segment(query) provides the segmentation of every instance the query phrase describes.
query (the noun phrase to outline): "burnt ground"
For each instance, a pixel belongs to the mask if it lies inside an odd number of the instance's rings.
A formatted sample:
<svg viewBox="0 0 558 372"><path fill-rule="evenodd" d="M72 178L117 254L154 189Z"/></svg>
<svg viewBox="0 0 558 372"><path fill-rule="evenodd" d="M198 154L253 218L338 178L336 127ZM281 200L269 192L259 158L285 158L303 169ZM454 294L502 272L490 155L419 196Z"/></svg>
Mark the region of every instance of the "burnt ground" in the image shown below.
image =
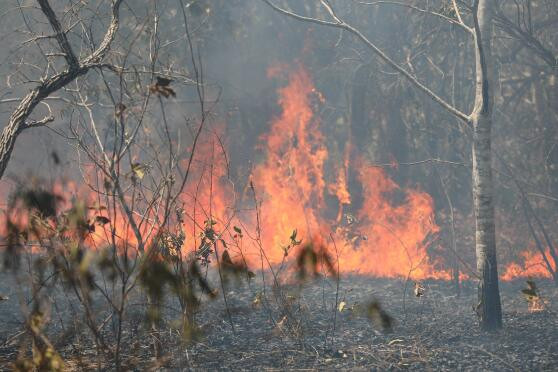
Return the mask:
<svg viewBox="0 0 558 372"><path fill-rule="evenodd" d="M177 330L172 330L174 319L178 318L178 306L169 303L166 311L168 322L161 326L160 338L165 356L154 362L143 316L132 309L142 307L142 298L132 300L123 340L123 359L128 370L374 370L492 370L496 371L519 370L554 371L558 369L558 291L551 282L537 281L541 294L548 304L547 311L530 313L520 290L526 286L524 281L501 284L504 319L504 328L499 332L488 334L480 331L472 308L476 294L474 283L464 282L461 296L457 298L449 282L425 281L426 292L422 298L414 297L412 283L407 284L407 295L403 296L405 285L404 280L349 277L341 280L337 302L345 301L343 312L333 312L337 291L335 282L321 279L299 286L285 287L283 299L276 302L271 289L267 289L265 296L258 296L262 290L255 284L234 285L226 291L229 311L234 327L233 332L222 296L213 301L205 301L196 318L200 328L200 336L193 342L183 342ZM70 298L60 291L57 308L52 310L48 333L71 370L114 369L112 365L101 363L91 342L79 326L80 316L73 312ZM21 315L13 281L2 274L0 294L11 296L9 300L0 301L0 370L9 369L16 358L22 337ZM356 310L375 298L393 319L392 330L388 332ZM99 309L99 319L104 318L103 310ZM73 320L76 329L69 327Z"/></svg>

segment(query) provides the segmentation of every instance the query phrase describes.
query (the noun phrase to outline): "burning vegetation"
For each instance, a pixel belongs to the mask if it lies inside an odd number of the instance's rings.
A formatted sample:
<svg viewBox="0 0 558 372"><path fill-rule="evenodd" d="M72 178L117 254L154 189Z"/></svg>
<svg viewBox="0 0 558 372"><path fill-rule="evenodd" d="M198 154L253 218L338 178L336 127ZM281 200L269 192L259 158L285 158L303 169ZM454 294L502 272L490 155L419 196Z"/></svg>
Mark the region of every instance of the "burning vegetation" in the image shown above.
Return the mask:
<svg viewBox="0 0 558 372"><path fill-rule="evenodd" d="M300 63L294 66L276 66L269 69L269 77L282 79L287 84L277 90L281 113L271 120L269 132L260 136L259 145L264 158L254 165L243 193L238 197L227 178L226 148L212 139L202 139L194 158L193 181L187 183L179 198L181 204L175 226L159 229L146 225L139 230L143 236L152 236L144 243L147 248L152 239L167 241L165 255L169 257L185 256L192 252L209 264L215 241L222 245L230 262L231 257L239 258L247 265L257 268L263 248L268 265L294 264L293 257L310 242L318 242L329 255L333 250L333 239L337 244L337 264L341 273L369 275L382 278L408 278L414 280L434 279L451 280L451 272L443 257L431 255L428 250L437 241L440 228L436 222L434 201L423 190L399 187L381 168L369 164L357 155L348 156L352 160L335 164L329 157L328 146L319 118L314 112L321 96L307 71ZM56 185L52 193L41 188L20 191L14 195L10 214L4 216L4 227L28 225L30 216L57 217L55 212L61 208L64 221L73 221L89 249L97 250L110 242L107 237L115 238L117 246L133 255L138 253L134 233L123 215L116 214L114 220L110 219L111 211L99 201L99 195L73 183ZM553 260L549 261L552 271L545 268L542 254L529 250L520 252L520 261L508 263L502 270L501 279L508 281L520 278L549 278L556 269ZM134 182L140 182L149 172L149 165L133 163L127 177ZM353 201L347 176L352 172L356 172L356 181L361 185L358 206ZM248 213L237 211L249 207L254 195L259 206L257 219L251 209ZM243 228L252 238L257 232L259 241L239 246L244 237ZM88 178L100 177L92 167ZM460 279L466 279L470 276L463 272ZM71 200L85 200L72 205ZM551 257L548 248L545 257ZM353 150L350 142L346 148Z"/></svg>
<svg viewBox="0 0 558 372"><path fill-rule="evenodd" d="M132 296L134 286L127 287L127 281L137 281L147 297L145 321L152 333L162 326L168 294L175 296L181 308L181 317L172 328L187 342L195 341L204 334L196 319L204 301L223 297L230 325L234 328L227 288L256 282L260 274L264 287L253 296L251 307L258 310L268 299L265 295L266 279L271 283L278 312L272 333L278 337L301 337L307 326L302 324L300 303L303 283L311 283L323 276L337 282L334 312L367 319L385 335L392 331L395 320L377 299L350 303L346 294L339 298L339 279L348 275L363 275L376 278L414 280L414 295L419 301L432 295L423 282L430 280L450 281L453 275L442 256L435 256L429 251L439 238L440 228L436 223L434 203L429 195L418 188L402 188L393 181L383 169L370 165L348 143L346 161L339 163L332 162L317 110L322 99L305 67L299 63L294 66L277 66L269 69L270 78L278 79L284 84L278 91L278 103L282 111L272 119L269 131L258 139L263 158L254 165L242 193L237 194L228 177L227 149L213 137L201 139L193 159L192 178L177 197L179 207L166 226L148 224L132 227L124 211L110 202L115 185L108 178L103 181L104 193L70 183L57 183L51 191L35 186L14 193L2 221L6 238L5 266L18 271L24 254L30 253L39 274L37 284L49 281L43 277L48 272L59 278L46 287L54 287L58 281L67 288L73 288L88 317L86 324L99 348L107 348L103 353L111 353L108 343L91 313L97 290L109 298L115 295L100 288L100 278L116 284L120 276L125 297ZM21 353L15 367L22 369L43 368L60 371L65 364L44 330L48 318L38 301L26 313L34 354L31 360ZM552 271L546 270L539 255L524 250L523 262L506 264L501 277L504 282L526 277L528 288L522 290L529 312L545 312L547 306L532 278L549 278ZM140 185L150 172L150 165L134 162L124 176L133 185ZM349 181L352 171L360 187L359 204L354 203ZM163 353L163 342L155 338L153 344L155 355ZM99 171L92 166L87 174L88 179L100 179ZM124 311L124 297L120 297L121 307L113 304L113 312ZM209 271L218 274L218 285L208 278ZM462 272L458 278L468 282L470 275ZM42 296L43 288L34 289L35 296ZM164 220L165 216L160 213L152 219ZM298 280L299 289L290 288ZM111 359L123 357L109 354ZM401 342L395 338L390 345Z"/></svg>
<svg viewBox="0 0 558 372"><path fill-rule="evenodd" d="M404 13L378 10L387 4L359 4L374 9L374 17L364 23L354 6L330 0L288 7L288 2L262 0L260 11L225 0L180 2L180 6L146 8L121 1L98 0L100 24L90 21L90 3L62 5L46 0L38 0L37 14L45 19L49 32L29 24L25 8L17 4L32 38L21 39L22 46L34 42L47 64L41 77L30 80L27 61L7 76L7 86L24 98L0 100L0 104L14 105L0 140L1 213L0 332L0 366L18 371L208 369L478 369L555 369L558 364L555 302L558 291L558 254L552 206L558 186L556 144L543 144L546 176L520 174L519 170L541 161L534 154L518 160L503 150L528 146L497 132L497 152L490 149L495 113L510 109L517 94L529 95L515 105L535 116L538 123L554 120L558 115L541 103L555 98L555 73L528 72L508 66L503 50L534 49L544 61L550 53L543 49L556 41L541 40L533 24L511 21L510 5L494 6L488 1L462 2L435 1L437 6L390 4ZM48 148L48 173L25 177L17 170L4 177L16 138L25 130L49 125L64 146ZM422 33L406 30L414 45L393 58L366 35L368 21L386 28L403 15ZM464 47L451 53L439 48L441 29L433 33L415 13L450 23L452 43ZM254 56L226 65L227 56L240 54L221 44L225 35ZM282 47L261 46L239 23L252 24ZM541 4L523 0L522 18L539 15L541 24L555 24L552 18L542 20ZM510 86L534 76L547 77L515 92ZM523 46L508 49L493 42L511 37ZM529 143L545 136L538 129L528 135L513 127ZM497 56L501 76L493 77L492 56ZM33 85L29 93L18 91L13 82ZM63 129L53 125L55 117L68 123ZM477 81L471 92L460 81ZM396 31L383 35L399 44ZM34 119L39 107L46 110L43 119ZM423 76L432 77L433 87L425 85ZM371 54L384 64L368 61Z"/></svg>

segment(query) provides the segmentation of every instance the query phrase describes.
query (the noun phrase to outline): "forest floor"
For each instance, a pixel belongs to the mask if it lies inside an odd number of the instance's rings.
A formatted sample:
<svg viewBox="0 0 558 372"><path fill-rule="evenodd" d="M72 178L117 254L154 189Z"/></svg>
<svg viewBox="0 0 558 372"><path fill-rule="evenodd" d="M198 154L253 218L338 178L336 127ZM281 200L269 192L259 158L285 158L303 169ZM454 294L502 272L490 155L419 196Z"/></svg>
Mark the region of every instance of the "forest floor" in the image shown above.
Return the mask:
<svg viewBox="0 0 558 372"><path fill-rule="evenodd" d="M123 338L124 367L129 370L413 370L486 370L503 371L521 370L554 371L558 369L558 290L551 282L537 281L541 296L547 302L546 311L528 312L527 303L520 290L526 287L525 280L501 283L504 324L502 331L488 334L480 331L473 307L476 297L476 290L471 282L462 283L461 297L457 297L450 282L426 281L422 283L425 288L424 296L414 297L412 283L394 279L376 279L354 276L341 279L338 291L335 281L318 279L300 286L284 287L281 301L268 289L264 296L257 285L237 285L226 290L228 313L221 293L218 299L204 303L196 317L202 335L196 340L185 344L172 328L172 321L162 326L159 338L163 346L163 357L157 361L150 357L152 348L141 316L130 310ZM87 338L56 325L72 317L71 310L52 311L51 337L70 370L109 369L114 366L99 364L95 349ZM0 280L0 294L11 296L8 300L0 301L0 370L6 370L15 361L22 338L22 326L19 303L10 279ZM373 300L378 301L383 309L392 319L391 329L384 329L356 310ZM176 306L169 305L167 319L178 318Z"/></svg>

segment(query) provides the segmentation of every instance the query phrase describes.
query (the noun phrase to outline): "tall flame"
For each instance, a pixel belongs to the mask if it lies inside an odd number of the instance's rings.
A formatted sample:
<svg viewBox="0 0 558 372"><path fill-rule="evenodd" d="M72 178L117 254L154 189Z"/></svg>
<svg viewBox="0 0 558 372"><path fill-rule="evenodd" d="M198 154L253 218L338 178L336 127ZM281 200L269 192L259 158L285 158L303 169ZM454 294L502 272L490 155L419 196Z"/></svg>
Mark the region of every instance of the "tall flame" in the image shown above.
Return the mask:
<svg viewBox="0 0 558 372"><path fill-rule="evenodd" d="M295 70L290 72L287 85L279 90L279 102L283 112L272 122L270 132L261 139L266 144L267 156L253 171L253 182L264 194L262 209L262 233L267 255L274 264L283 260L284 251L280 248L288 243L288 238L293 230L297 229L300 237L308 241L320 236L323 241L331 234L336 243L340 269L344 272L355 272L386 277L410 276L416 279L431 277L449 279L451 273L435 268L426 251L431 237L440 230L434 221L434 209L433 202L429 195L419 190L401 190L380 168L363 167L363 161L349 165L347 154L334 173L337 178L329 182L325 176L326 161L331 161L319 118L313 113L312 102L315 97L321 98L304 67L300 66ZM363 187L363 202L355 215L343 214L342 207L351 204L351 197L347 183L348 166L357 167L359 180ZM336 197L339 205L339 212L336 219L325 218L327 208L324 198L327 193ZM390 200L390 194L395 191L403 192L405 198L397 204Z"/></svg>
<svg viewBox="0 0 558 372"><path fill-rule="evenodd" d="M277 265L291 260L297 247L295 241L314 242L326 247L338 264L341 272L366 274L381 277L408 277L414 280L430 278L449 280L452 276L439 259L433 259L428 253L428 248L436 239L440 229L435 222L435 211L432 197L419 189L401 188L380 168L367 166L365 161L350 144L345 144L343 153L336 157L330 155L320 118L315 112L315 105L325 100L315 87L309 74L301 64L294 69L279 64L268 70L271 78L286 76L288 83L277 91L282 112L271 121L269 131L259 139L265 157L253 167L250 181L258 201L258 217L252 212L239 214L238 206L243 210L251 200L236 200L234 186L227 178L228 166L221 141L216 141L214 136L202 139L196 150L190 179L181 195L185 216L182 227L186 234L185 250L192 251L199 247L200 237L209 224L224 234L218 236L222 243L226 240L232 254L241 254L243 260L253 267L260 267L263 252L270 265ZM97 227L88 239L93 248L111 243L112 228L116 233L118 246L138 245L134 233L124 215L107 215L97 194L91 194L86 187L69 184L56 184L54 192L68 200L85 196L88 217L92 219L104 215L114 221ZM501 276L504 281L520 277L551 277L540 256L527 250L522 253L523 264L513 262L505 267ZM149 242L157 232L157 227L146 223L141 226L141 233ZM241 234L227 233L234 226L242 226L251 242L242 244ZM4 228L6 219L10 218L25 223L27 216L8 216L3 212L0 229ZM361 187L356 196L349 185L349 173ZM552 260L551 266L556 272L556 265ZM89 171L95 176L95 168Z"/></svg>

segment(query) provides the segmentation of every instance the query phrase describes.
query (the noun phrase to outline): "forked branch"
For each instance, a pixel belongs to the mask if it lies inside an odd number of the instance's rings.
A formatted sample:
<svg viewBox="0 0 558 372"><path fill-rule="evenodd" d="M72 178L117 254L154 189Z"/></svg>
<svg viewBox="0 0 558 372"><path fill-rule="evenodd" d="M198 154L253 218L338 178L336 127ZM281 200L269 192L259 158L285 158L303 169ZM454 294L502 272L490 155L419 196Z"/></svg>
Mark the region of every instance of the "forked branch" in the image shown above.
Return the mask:
<svg viewBox="0 0 558 372"><path fill-rule="evenodd" d="M109 50L119 26L119 10L122 0L115 0L112 4L112 17L101 43L95 51L81 61L77 59L61 26L52 8L47 0L38 0L42 10L56 34L56 39L68 64L68 68L62 72L46 78L22 99L11 115L8 123L5 127L0 138L0 180L4 173L11 156L17 136L25 129L52 121L51 117L36 122L32 125L27 125L26 121L37 105L51 94L61 89L93 68L107 67L107 64L100 64Z"/></svg>
<svg viewBox="0 0 558 372"><path fill-rule="evenodd" d="M326 9L335 21L333 22L305 16L289 11L278 6L269 0L261 0L278 12L298 20L322 25L341 29L345 30L354 35L370 48L380 59L395 70L403 75L409 82L436 102L446 110L456 117L467 123L470 123L470 116L464 113L449 103L430 89L409 72L391 58L382 50L378 47L360 31L356 28L345 22L337 16L331 6L327 4Z"/></svg>

